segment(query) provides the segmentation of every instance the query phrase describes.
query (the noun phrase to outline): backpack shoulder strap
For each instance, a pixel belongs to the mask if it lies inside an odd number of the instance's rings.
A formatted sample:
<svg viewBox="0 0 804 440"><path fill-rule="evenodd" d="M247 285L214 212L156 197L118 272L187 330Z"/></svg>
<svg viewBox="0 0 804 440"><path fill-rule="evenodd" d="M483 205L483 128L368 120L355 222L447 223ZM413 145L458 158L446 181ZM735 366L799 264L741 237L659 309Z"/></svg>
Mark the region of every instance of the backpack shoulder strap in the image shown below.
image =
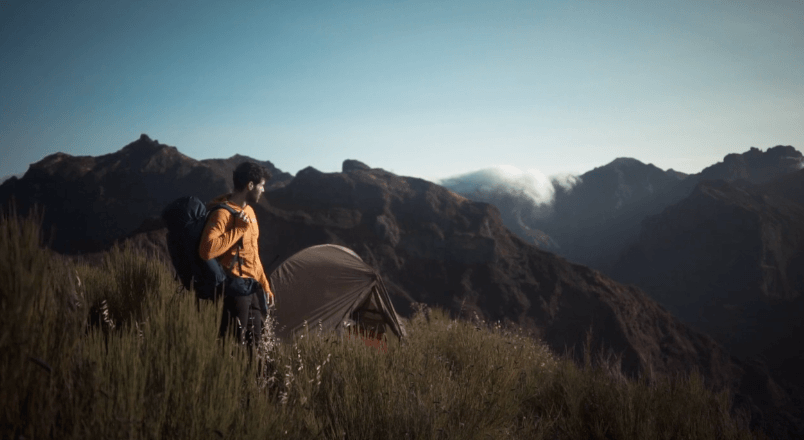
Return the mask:
<svg viewBox="0 0 804 440"><path fill-rule="evenodd" d="M209 210L209 214L216 210L221 209L225 209L230 212L233 216L238 214L238 211L233 208L227 204L225 203L222 203L215 205Z"/></svg>

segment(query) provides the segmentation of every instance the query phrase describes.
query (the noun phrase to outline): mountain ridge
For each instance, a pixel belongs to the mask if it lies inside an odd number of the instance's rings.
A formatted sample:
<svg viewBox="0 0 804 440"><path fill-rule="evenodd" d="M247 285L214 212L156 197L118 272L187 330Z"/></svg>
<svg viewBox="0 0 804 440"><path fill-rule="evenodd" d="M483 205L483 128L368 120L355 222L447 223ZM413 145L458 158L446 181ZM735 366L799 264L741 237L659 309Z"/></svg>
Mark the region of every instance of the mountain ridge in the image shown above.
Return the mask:
<svg viewBox="0 0 804 440"><path fill-rule="evenodd" d="M183 195L194 194L206 200L232 190L231 173L244 156L234 156L230 158L197 161L181 153L174 147L162 144L144 134L140 138L128 144L118 151L100 156L73 156L61 152L49 155L30 166L22 178L9 180L0 185L0 201L4 210L13 195L18 212L26 212L35 205L48 207L51 212L45 214L42 230L46 241L52 241L51 247L59 253L98 252L107 248L118 238L137 228L144 218L157 216L168 202ZM270 163L254 160L270 170L275 176L270 185L281 186L293 177L279 170ZM57 231L51 230L58 223Z"/></svg>
<svg viewBox="0 0 804 440"><path fill-rule="evenodd" d="M570 189L552 182L555 190L554 200L550 203L536 202L516 190L499 185L492 191L473 190L446 179L444 185L471 199L494 204L500 207L506 225L523 239L578 263L609 272L613 263L626 248L637 239L643 218L659 213L668 206L686 198L701 180L723 179L728 180L745 179L754 183L767 182L777 177L797 171L804 165L804 156L791 146L778 145L763 151L754 147L741 154L729 154L721 161L693 174L680 173L671 169L664 171L651 164L645 164L634 158L621 157L578 176L577 183Z"/></svg>

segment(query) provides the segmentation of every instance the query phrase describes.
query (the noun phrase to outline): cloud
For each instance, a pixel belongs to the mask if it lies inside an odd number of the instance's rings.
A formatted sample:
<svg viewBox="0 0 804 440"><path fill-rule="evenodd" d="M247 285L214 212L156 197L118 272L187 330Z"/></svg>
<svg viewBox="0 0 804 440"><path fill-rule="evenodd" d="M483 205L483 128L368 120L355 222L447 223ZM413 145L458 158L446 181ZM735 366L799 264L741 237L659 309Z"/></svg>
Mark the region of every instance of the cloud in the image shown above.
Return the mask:
<svg viewBox="0 0 804 440"><path fill-rule="evenodd" d="M551 177L553 184L561 186L565 191L569 192L578 184L582 182L580 176L569 174L559 174Z"/></svg>
<svg viewBox="0 0 804 440"><path fill-rule="evenodd" d="M532 219L541 218L551 213L557 187L568 192L581 181L579 176L564 174L548 177L536 169L531 169L524 171L516 167L508 165L498 165L492 167L444 179L440 179L439 184L470 198L495 204L502 211L510 211L516 218L518 223L525 228L522 222L528 223Z"/></svg>
<svg viewBox="0 0 804 440"><path fill-rule="evenodd" d="M549 179L537 170L522 171L512 166L503 165L480 170L465 174L441 180L440 184L460 193L469 194L477 192L484 194L490 194L500 191L507 193L522 193L538 204L551 202L554 191L553 186Z"/></svg>

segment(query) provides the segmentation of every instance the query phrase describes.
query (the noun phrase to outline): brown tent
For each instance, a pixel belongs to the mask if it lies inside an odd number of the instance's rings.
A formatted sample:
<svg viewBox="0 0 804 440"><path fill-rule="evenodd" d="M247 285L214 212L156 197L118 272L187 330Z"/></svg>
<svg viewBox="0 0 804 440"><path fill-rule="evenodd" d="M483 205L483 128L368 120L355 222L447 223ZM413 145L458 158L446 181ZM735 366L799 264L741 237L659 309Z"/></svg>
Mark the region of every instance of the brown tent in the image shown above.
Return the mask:
<svg viewBox="0 0 804 440"><path fill-rule="evenodd" d="M327 244L306 248L291 256L272 272L269 279L276 298L276 333L280 338L287 339L302 330L305 320L311 330L321 324L324 330L335 330L340 334L348 327L358 324L364 328L382 334L389 329L398 337L405 337L405 332L391 302L379 273L366 263L353 251L343 246Z"/></svg>

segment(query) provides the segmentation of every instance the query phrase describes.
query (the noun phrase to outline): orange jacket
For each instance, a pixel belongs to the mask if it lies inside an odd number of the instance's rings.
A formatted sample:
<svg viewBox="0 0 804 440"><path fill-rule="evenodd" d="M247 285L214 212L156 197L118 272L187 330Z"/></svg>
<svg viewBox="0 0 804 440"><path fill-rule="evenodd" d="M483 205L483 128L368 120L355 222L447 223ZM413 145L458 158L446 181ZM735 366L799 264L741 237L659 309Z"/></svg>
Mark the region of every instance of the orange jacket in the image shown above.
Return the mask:
<svg viewBox="0 0 804 440"><path fill-rule="evenodd" d="M202 259L218 258L225 270L233 275L256 279L273 301L274 295L271 289L259 256L258 247L259 228L253 208L248 205L244 208L228 201L229 194L217 197L207 204L208 210L221 203L225 203L239 212L244 211L251 220L249 224L244 226L233 218L229 211L222 209L215 210L210 214L204 229L199 247L199 254ZM240 256L242 263L242 274L238 264L233 262L237 252L236 242L243 237L243 247L240 251Z"/></svg>

